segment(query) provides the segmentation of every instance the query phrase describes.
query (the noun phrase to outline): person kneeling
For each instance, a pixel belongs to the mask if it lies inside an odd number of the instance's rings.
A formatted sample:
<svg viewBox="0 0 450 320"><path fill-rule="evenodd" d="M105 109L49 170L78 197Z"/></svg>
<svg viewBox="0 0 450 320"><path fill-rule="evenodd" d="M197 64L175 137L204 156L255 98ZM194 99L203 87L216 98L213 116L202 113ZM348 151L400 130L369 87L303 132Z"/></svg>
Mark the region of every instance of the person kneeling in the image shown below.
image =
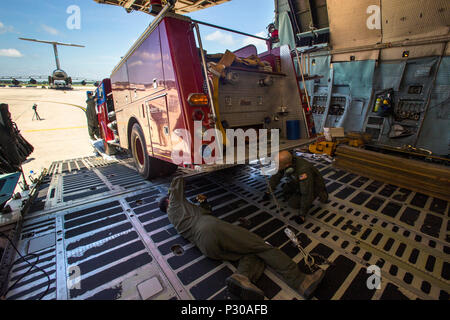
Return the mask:
<svg viewBox="0 0 450 320"><path fill-rule="evenodd" d="M251 300L264 299L264 292L254 285L262 275L265 269L266 265L282 276L286 283L306 298L310 296L324 277L324 271L320 269L311 275L303 274L296 264L282 251L268 244L260 237L244 228L223 221L213 216L211 210L204 203L204 197L199 197L203 202L203 206L197 206L186 199L184 195L185 183L183 177L175 177L171 183L169 195L160 199L159 204L160 210L168 215L168 218L180 235L197 246L204 255L215 260L238 261L238 268L236 273L229 277L226 281L230 293L244 300Z"/></svg>
<svg viewBox="0 0 450 320"><path fill-rule="evenodd" d="M310 163L304 159L293 155L287 151L283 151L279 153L279 169L277 173L270 178L270 188L267 190L262 199L264 201L271 201L270 189L274 192L283 177L287 177L287 181L283 188L283 192L284 200L288 202L289 207L299 210L297 220L302 224L305 220L308 212L314 200L318 197L322 203L326 203L328 199L328 194L323 177L317 169Z"/></svg>

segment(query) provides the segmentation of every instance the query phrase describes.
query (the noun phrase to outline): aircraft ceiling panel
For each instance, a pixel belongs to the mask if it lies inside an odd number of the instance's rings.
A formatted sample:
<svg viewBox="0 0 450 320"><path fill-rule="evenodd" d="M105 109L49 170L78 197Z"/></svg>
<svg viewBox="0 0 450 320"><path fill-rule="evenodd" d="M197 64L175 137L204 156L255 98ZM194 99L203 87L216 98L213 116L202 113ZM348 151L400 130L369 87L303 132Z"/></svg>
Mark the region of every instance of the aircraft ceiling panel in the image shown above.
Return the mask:
<svg viewBox="0 0 450 320"><path fill-rule="evenodd" d="M184 14L196 11L217 5L227 2L232 0L177 0L175 7L175 12L179 14ZM128 11L141 11L147 13L150 5L150 0L93 0L96 2L102 4L107 4L119 6L124 7ZM165 0L161 2L166 2Z"/></svg>

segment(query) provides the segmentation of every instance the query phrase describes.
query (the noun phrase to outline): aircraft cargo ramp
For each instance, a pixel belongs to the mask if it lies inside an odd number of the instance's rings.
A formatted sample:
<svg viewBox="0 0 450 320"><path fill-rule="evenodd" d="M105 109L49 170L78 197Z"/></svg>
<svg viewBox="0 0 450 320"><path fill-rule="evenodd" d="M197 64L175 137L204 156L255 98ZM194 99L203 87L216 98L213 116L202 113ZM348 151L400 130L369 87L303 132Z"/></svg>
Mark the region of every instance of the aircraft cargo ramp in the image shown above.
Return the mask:
<svg viewBox="0 0 450 320"><path fill-rule="evenodd" d="M178 234L165 215L158 210L157 199L169 186L171 178L145 181L135 172L129 160L107 161L100 158L91 157L53 163L44 179L37 197L18 230L18 248L23 254L34 253L39 256L38 266L48 273L50 280L39 270L33 268L8 294L6 299L107 299L227 299L225 279L236 270L236 264L208 259ZM274 202L262 202L261 198L266 188L265 179L261 176L259 166L238 166L211 173L190 176L180 169L175 175L186 175L186 195L190 200L200 193L206 194L213 207L213 214L227 222L239 224L262 237L272 245L280 248L305 270L305 265L299 252L284 235L286 225L295 230L303 247L329 261L325 278L311 299L361 299L365 300L434 299L447 300L450 284L449 205L446 201L337 169L324 160L312 160L325 178L330 195L329 204L315 202L305 223L299 226L293 218L293 214L282 201L282 212L277 214ZM263 290L267 299L304 299L290 289L271 269L267 269L257 284ZM376 265L381 269L381 289L377 290L367 288L367 266ZM22 261L12 267L9 277L9 286L18 280L30 267Z"/></svg>

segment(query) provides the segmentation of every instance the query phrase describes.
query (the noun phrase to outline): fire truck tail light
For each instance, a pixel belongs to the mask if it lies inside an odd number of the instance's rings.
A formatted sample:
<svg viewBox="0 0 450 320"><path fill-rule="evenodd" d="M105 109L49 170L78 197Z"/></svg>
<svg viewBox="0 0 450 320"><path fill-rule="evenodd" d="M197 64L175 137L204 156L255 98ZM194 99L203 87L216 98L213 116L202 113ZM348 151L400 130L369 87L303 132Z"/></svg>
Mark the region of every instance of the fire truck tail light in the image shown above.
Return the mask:
<svg viewBox="0 0 450 320"><path fill-rule="evenodd" d="M194 93L190 95L188 99L188 103L192 106L207 106L209 102L208 98L206 94L198 93Z"/></svg>

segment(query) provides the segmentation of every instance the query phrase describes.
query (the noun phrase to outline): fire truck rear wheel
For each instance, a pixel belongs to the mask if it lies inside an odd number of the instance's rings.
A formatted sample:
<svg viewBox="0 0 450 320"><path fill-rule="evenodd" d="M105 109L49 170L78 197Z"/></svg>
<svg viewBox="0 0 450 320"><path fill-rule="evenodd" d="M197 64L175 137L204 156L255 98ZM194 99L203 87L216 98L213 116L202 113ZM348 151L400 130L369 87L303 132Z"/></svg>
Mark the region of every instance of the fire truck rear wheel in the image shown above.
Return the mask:
<svg viewBox="0 0 450 320"><path fill-rule="evenodd" d="M170 175L176 171L177 166L171 163L166 162L149 156L147 152L145 138L142 129L139 124L134 124L132 129L130 138L131 146L130 146L135 163L138 171L140 175L146 179L152 179L157 177Z"/></svg>
<svg viewBox="0 0 450 320"><path fill-rule="evenodd" d="M148 156L145 139L143 132L139 124L135 124L132 128L130 139L130 143L131 143L130 147L135 164L138 171L140 175L146 179L151 178L150 171L150 157Z"/></svg>

